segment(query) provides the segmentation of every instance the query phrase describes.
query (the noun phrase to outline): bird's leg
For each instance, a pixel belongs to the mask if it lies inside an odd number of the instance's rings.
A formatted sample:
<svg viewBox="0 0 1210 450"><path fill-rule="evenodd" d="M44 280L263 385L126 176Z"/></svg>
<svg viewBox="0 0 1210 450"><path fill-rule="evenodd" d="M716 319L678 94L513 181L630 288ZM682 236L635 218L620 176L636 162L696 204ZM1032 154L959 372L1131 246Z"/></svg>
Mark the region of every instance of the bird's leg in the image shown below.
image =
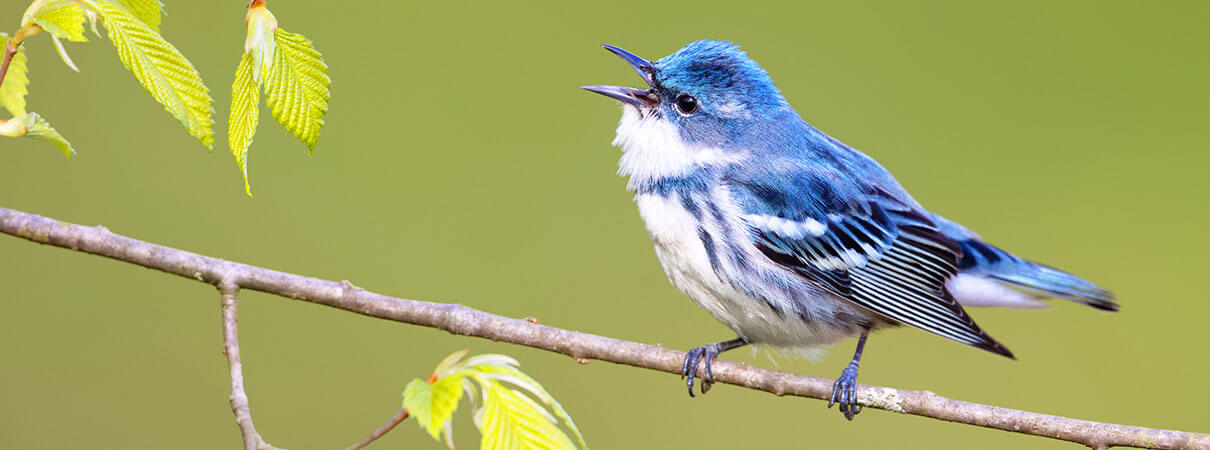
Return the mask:
<svg viewBox="0 0 1210 450"><path fill-rule="evenodd" d="M828 405L829 409L835 404L839 403L839 409L846 418L851 421L855 415L861 411L861 407L857 405L856 389L857 385L858 367L870 328L865 328L859 338L853 359L834 383L832 394Z"/></svg>
<svg viewBox="0 0 1210 450"><path fill-rule="evenodd" d="M686 355L681 372L683 378L687 378L688 393L692 397L694 396L693 387L699 361L704 360L704 371L701 383L701 393L707 393L714 381L711 367L713 359L721 353L750 344L742 337L731 340L717 343L713 343L691 349Z"/></svg>

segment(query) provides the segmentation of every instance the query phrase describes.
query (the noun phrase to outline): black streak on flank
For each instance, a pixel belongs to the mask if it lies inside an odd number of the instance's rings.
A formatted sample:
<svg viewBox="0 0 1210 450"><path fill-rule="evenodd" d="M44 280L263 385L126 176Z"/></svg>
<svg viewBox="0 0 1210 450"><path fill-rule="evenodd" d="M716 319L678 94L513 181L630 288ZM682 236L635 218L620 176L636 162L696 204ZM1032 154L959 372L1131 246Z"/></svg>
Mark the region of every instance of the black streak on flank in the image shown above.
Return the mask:
<svg viewBox="0 0 1210 450"><path fill-rule="evenodd" d="M704 227L699 227L698 230L699 237L703 245L712 268L716 274L720 271L720 264L718 259L717 252L713 238L709 234Z"/></svg>
<svg viewBox="0 0 1210 450"><path fill-rule="evenodd" d="M702 218L702 212L698 204L692 199L690 194L683 192L679 193L679 198L683 207L696 219L701 220ZM700 234L704 234L706 230L702 229L698 229Z"/></svg>

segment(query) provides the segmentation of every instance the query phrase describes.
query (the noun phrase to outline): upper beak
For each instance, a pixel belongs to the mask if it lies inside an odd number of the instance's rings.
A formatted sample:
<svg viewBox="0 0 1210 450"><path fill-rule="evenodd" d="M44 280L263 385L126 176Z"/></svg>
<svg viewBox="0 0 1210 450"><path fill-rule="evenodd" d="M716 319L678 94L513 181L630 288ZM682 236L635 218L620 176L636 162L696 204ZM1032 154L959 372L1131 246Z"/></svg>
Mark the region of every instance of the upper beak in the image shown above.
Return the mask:
<svg viewBox="0 0 1210 450"><path fill-rule="evenodd" d="M635 106L651 106L658 103L659 99L652 89L643 90L629 87L596 85L580 86L586 90L607 96ZM611 45L604 45L603 48L619 56L628 63L642 76L649 86L654 86L654 65L650 62L627 51Z"/></svg>
<svg viewBox="0 0 1210 450"><path fill-rule="evenodd" d="M610 45L603 45L602 47L618 56L631 65L648 84L650 86L654 87L654 72L655 68L652 63L623 49Z"/></svg>

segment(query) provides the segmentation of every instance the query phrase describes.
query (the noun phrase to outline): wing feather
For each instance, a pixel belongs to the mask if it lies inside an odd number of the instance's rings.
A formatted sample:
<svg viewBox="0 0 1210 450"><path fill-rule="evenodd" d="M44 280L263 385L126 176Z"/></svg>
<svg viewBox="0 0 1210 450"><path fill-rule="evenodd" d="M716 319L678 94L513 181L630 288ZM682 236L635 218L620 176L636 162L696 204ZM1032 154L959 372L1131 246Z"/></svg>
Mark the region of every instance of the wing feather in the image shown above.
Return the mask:
<svg viewBox="0 0 1210 450"><path fill-rule="evenodd" d="M780 191L771 183L748 184L738 183L733 195L738 195L753 243L770 259L892 322L909 325L949 339L1012 358L1012 353L978 326L947 290L946 282L956 275L962 251L958 244L940 232L927 214L882 189L829 189L811 192L824 183L808 173L788 177L795 192Z"/></svg>

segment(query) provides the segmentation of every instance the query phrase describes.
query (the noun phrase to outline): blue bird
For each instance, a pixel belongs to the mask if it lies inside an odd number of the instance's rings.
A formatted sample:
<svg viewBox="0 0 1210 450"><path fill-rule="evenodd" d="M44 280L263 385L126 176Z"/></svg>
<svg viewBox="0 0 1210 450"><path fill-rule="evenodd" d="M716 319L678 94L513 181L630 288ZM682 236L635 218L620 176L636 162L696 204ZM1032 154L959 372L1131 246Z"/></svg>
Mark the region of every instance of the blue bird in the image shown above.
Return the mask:
<svg viewBox="0 0 1210 450"><path fill-rule="evenodd" d="M1012 353L975 323L963 306L1044 307L1041 297L1059 297L1110 312L1120 309L1112 293L1071 274L1017 257L981 240L977 234L922 207L889 172L871 158L812 127L786 101L765 70L731 42L698 40L653 63L614 46L603 46L629 63L647 83L648 89L595 85L582 88L621 101L624 110L613 143L622 149L618 173L625 176L661 264L671 283L739 336L735 339L696 347L688 352L682 369L691 397L700 363L702 394L714 383L710 364L720 353L752 343L811 353L848 337L858 337L855 354L834 385L831 400L850 421L860 410L856 397L858 365L870 331L906 325L1015 360Z"/></svg>

